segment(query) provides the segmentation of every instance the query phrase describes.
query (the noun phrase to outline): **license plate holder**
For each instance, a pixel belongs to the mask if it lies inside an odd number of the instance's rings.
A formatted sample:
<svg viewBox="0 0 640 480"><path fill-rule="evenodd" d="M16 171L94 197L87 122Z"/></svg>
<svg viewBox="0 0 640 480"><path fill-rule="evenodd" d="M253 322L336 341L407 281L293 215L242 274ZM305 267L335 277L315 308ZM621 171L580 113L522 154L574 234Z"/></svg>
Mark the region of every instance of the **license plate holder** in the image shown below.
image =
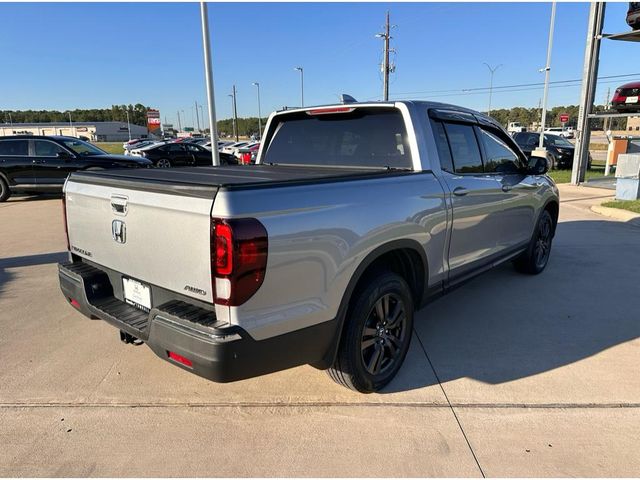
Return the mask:
<svg viewBox="0 0 640 480"><path fill-rule="evenodd" d="M630 96L625 98L625 103L631 103L635 104L638 103L639 97L637 96Z"/></svg>
<svg viewBox="0 0 640 480"><path fill-rule="evenodd" d="M151 308L151 290L149 286L136 280L126 277L122 277L123 291L123 296L126 303L146 312L149 312Z"/></svg>

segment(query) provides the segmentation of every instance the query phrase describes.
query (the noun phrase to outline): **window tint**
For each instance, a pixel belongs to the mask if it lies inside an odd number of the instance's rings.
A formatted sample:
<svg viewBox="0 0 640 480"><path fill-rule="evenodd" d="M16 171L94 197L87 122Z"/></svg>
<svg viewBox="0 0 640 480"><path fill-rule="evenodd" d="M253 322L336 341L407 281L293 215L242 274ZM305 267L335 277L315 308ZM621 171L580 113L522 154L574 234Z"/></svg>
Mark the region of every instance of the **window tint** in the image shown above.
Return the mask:
<svg viewBox="0 0 640 480"><path fill-rule="evenodd" d="M4 140L0 142L0 155L5 156L28 156L28 140Z"/></svg>
<svg viewBox="0 0 640 480"><path fill-rule="evenodd" d="M184 151L183 146L178 144L171 144L164 148L164 151L173 153L177 152L181 152Z"/></svg>
<svg viewBox="0 0 640 480"><path fill-rule="evenodd" d="M262 163L301 165L315 165L412 168L412 161L404 122L401 113L394 109L369 109L359 108L350 113L310 115L304 112L285 116L277 126L266 153Z"/></svg>
<svg viewBox="0 0 640 480"><path fill-rule="evenodd" d="M461 124L452 124L446 123L445 127L451 150L455 171L457 173L483 173L483 167L480 153L473 126Z"/></svg>
<svg viewBox="0 0 640 480"><path fill-rule="evenodd" d="M62 147L50 141L38 140L34 140L35 152L35 156L43 156L54 157L57 153L66 151Z"/></svg>
<svg viewBox="0 0 640 480"><path fill-rule="evenodd" d="M203 151L202 150L199 146L193 144L189 144L186 146L188 151L196 153L199 152Z"/></svg>
<svg viewBox="0 0 640 480"><path fill-rule="evenodd" d="M439 157L442 170L452 173L454 172L452 158L443 124L441 122L433 121L432 124Z"/></svg>
<svg viewBox="0 0 640 480"><path fill-rule="evenodd" d="M503 173L516 173L519 171L518 164L518 156L505 142L495 135L480 128L482 141L484 146L485 154L484 171L488 173L496 172Z"/></svg>

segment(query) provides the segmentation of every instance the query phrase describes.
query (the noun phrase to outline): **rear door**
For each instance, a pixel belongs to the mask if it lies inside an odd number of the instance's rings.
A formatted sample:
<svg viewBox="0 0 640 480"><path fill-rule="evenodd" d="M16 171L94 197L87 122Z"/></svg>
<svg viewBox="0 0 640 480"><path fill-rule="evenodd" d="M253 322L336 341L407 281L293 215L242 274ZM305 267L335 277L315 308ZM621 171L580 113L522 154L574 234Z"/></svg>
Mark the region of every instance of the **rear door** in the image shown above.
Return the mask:
<svg viewBox="0 0 640 480"><path fill-rule="evenodd" d="M33 160L29 154L29 140L25 139L17 139L5 138L0 140L0 169L7 178L9 185L31 185L35 183L33 168Z"/></svg>
<svg viewBox="0 0 640 480"><path fill-rule="evenodd" d="M190 154L192 158L193 165L198 166L212 166L212 156L210 151L198 145L192 144L187 145L187 149Z"/></svg>
<svg viewBox="0 0 640 480"><path fill-rule="evenodd" d="M499 251L498 240L501 220L500 215L501 203L504 198L500 183L493 176L485 174L482 159L481 149L476 133L476 128L472 123L458 122L443 122L433 121L434 129L439 146L443 178L449 189L453 214L449 250L450 279L460 277L472 272L483 265Z"/></svg>
<svg viewBox="0 0 640 480"><path fill-rule="evenodd" d="M184 144L180 143L168 144L165 151L168 155L171 162L173 166L187 166L192 164L193 160L192 156L186 149Z"/></svg>

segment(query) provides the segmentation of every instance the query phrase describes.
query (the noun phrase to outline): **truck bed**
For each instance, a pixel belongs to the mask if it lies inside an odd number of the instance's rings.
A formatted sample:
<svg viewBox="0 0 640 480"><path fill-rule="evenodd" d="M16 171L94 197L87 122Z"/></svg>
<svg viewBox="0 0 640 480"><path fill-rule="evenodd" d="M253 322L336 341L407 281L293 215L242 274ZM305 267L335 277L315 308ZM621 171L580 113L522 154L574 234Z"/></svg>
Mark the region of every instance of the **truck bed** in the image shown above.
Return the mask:
<svg viewBox="0 0 640 480"><path fill-rule="evenodd" d="M219 189L237 189L271 187L284 185L339 181L374 177L382 175L402 175L414 172L404 170L370 169L361 168L335 167L264 165L242 166L195 167L162 169L141 169L113 170L106 172L77 172L70 175L70 180L80 183L149 191L184 195L202 198L212 198Z"/></svg>

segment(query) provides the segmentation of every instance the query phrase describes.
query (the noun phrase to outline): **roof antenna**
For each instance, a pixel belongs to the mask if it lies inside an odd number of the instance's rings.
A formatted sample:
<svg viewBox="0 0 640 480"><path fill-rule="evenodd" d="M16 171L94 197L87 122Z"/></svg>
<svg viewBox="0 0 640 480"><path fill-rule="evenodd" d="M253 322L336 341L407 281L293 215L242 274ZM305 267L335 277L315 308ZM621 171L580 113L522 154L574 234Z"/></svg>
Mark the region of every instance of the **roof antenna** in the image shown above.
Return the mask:
<svg viewBox="0 0 640 480"><path fill-rule="evenodd" d="M347 94L341 94L340 96L340 100L342 104L357 103L357 100L351 96Z"/></svg>

